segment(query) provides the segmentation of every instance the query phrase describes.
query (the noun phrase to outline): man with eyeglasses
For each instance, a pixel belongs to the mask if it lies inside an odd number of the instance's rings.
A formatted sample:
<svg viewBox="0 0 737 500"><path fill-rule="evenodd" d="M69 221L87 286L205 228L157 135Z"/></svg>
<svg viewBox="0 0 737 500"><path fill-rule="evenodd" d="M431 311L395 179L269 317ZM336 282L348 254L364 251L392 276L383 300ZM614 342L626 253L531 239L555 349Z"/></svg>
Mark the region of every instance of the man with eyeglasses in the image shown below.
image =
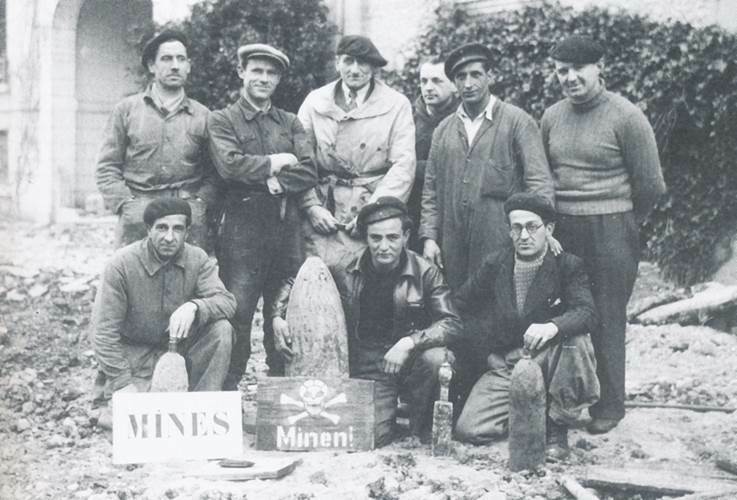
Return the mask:
<svg viewBox="0 0 737 500"><path fill-rule="evenodd" d="M550 461L564 460L569 455L567 427L576 421L581 411L598 401L599 390L594 353L589 333L596 325L596 314L587 276L581 259L564 251L555 256L549 249L548 239L555 227L556 211L548 199L534 193L519 193L511 196L503 205L509 224L513 250L509 248L500 255L491 254L482 265L459 289L454 297L462 316L476 308L492 308L494 321L486 326L488 352L487 371L475 384L457 422L456 437L462 441L483 444L505 436L508 430L510 374L526 349L542 369L547 391L547 456Z"/></svg>

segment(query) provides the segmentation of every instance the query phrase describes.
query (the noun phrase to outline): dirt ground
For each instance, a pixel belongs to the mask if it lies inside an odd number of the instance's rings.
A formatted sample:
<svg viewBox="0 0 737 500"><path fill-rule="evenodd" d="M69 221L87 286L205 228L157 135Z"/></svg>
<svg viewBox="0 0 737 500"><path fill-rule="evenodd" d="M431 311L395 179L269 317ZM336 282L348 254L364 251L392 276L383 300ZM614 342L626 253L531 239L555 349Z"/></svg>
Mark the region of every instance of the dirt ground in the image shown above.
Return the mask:
<svg viewBox="0 0 737 500"><path fill-rule="evenodd" d="M89 393L96 365L87 334L91 304L102 267L111 253L114 221L110 218L83 218L76 223L42 227L0 222L0 443L0 499L72 498L77 499L348 499L570 499L556 481L563 474L580 476L593 466L644 470L689 471L708 481L718 473L715 463L719 454L737 449L737 414L649 408L630 409L620 426L605 436L592 436L578 429L571 431L572 457L564 463L551 465L538 474L510 473L506 467L506 441L487 447L456 445L450 458L432 458L428 447L408 438L374 452L281 454L252 451L254 435L245 434L244 452L256 462L265 457L286 455L303 460L293 473L279 481L261 480L240 483L197 479L187 475L205 465L201 462L175 465L154 464L121 466L112 464L111 434L96 426L99 411L92 408ZM737 337L705 327L658 326L648 327L632 325L627 334L627 398L640 401L737 407ZM248 421L252 414L258 376L264 373L263 350L255 338L254 356L242 385ZM635 296L642 297L668 286L659 280L654 266L643 264ZM598 490L600 498L660 498Z"/></svg>

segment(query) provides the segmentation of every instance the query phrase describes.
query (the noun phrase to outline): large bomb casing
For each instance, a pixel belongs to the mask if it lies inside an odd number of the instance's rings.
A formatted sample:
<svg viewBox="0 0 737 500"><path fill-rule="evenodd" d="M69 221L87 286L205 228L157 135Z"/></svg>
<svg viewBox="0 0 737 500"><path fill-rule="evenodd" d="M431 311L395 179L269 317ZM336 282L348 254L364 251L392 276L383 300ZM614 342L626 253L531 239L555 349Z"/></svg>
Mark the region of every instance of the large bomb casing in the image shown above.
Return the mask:
<svg viewBox="0 0 737 500"><path fill-rule="evenodd" d="M541 368L529 355L525 355L516 363L511 376L509 396L510 401L509 428L509 466L512 471L517 471L525 469L532 470L544 464L545 460L546 416L546 391Z"/></svg>
<svg viewBox="0 0 737 500"><path fill-rule="evenodd" d="M188 374L184 357L177 353L176 348L178 339L170 339L168 351L161 356L157 362L152 376L150 392L187 392L189 388Z"/></svg>
<svg viewBox="0 0 737 500"><path fill-rule="evenodd" d="M328 268L319 257L308 257L300 268L290 295L286 318L292 342L293 359L285 364L285 375L289 377L349 377L347 333L345 317L339 293Z"/></svg>

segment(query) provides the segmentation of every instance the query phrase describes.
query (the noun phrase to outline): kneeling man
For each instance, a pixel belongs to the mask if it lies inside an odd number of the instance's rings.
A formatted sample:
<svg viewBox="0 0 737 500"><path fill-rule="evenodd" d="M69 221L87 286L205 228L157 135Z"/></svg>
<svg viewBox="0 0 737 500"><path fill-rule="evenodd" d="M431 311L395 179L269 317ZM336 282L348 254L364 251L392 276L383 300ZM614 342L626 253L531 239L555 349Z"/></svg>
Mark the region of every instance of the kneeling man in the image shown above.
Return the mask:
<svg viewBox="0 0 737 500"><path fill-rule="evenodd" d="M450 299L450 291L438 267L406 248L412 226L406 206L399 198L385 196L362 208L357 219L358 229L368 248L345 258L330 269L342 299L348 331L350 377L375 381L375 442L377 446L388 445L392 440L399 393L408 395L410 432L424 440L429 439L432 422L432 407L438 393L438 370L447 357L452 364L452 354L445 349L462 333L460 319ZM278 350L287 357L291 356L289 332L284 318L290 285L282 289L274 309L275 342Z"/></svg>
<svg viewBox="0 0 737 500"><path fill-rule="evenodd" d="M526 349L542 369L547 391L547 455L550 460L562 459L568 456L567 426L576 420L580 412L598 400L599 390L594 353L589 334L596 325L595 307L582 260L564 251L557 256L548 250L548 238L552 236L556 214L554 207L546 198L530 193L517 193L508 199L504 206L511 229L510 233L514 250L510 249L493 259L488 259L459 289L455 297L462 314L476 307L492 307L494 324L489 326L488 346L492 349L487 359L488 370L475 384L457 423L456 435L459 440L482 444L504 436L508 430L510 376L515 365Z"/></svg>
<svg viewBox="0 0 737 500"><path fill-rule="evenodd" d="M235 313L235 299L219 279L217 266L201 248L184 243L192 218L190 204L180 198L156 198L145 207L143 218L149 236L120 249L105 268L93 311L92 330L94 349L103 376L98 377L95 397L107 399L117 390L134 391L148 391L156 360L166 351L169 337L179 339L179 350L185 358L189 375L189 389L195 391L220 391L229 367L233 333L229 320Z"/></svg>

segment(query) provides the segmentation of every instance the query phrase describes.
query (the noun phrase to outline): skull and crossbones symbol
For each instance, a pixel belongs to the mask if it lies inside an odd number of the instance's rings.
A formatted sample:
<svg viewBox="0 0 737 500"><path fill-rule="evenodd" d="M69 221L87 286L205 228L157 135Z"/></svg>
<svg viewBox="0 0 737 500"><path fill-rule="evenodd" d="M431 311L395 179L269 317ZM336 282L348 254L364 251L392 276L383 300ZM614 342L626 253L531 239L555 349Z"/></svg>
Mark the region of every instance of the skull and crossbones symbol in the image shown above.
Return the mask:
<svg viewBox="0 0 737 500"><path fill-rule="evenodd" d="M320 417L328 420L335 425L340 421L340 416L326 411L329 408L342 403L347 403L347 398L345 393L341 393L326 401L329 389L325 383L319 380L308 380L303 383L299 390L299 394L301 401L293 398L285 394L281 394L280 399L280 404L292 406L303 410L299 413L287 418L288 425L292 425L307 417Z"/></svg>

